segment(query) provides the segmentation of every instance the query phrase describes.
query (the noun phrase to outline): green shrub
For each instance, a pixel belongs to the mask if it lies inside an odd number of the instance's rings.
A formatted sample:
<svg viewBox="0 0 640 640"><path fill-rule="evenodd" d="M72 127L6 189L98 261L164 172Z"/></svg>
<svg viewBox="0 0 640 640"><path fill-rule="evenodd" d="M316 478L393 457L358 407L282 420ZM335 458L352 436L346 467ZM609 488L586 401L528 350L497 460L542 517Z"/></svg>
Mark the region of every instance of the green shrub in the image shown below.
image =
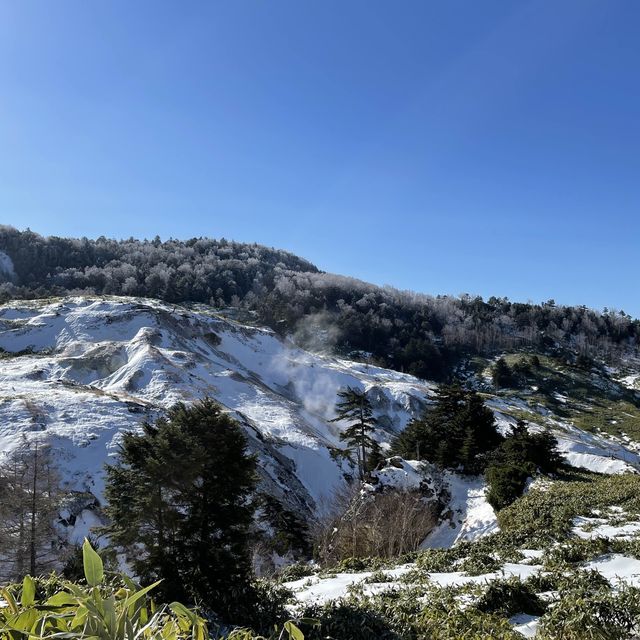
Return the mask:
<svg viewBox="0 0 640 640"><path fill-rule="evenodd" d="M418 568L428 572L446 572L452 570L452 565L461 558L461 549L458 547L450 548L438 548L428 549L420 553L416 559L416 565Z"/></svg>
<svg viewBox="0 0 640 640"><path fill-rule="evenodd" d="M275 627L281 627L290 617L286 608L294 599L292 591L276 583L266 580L254 580L251 586L253 605L247 608L241 623L261 633L267 634Z"/></svg>
<svg viewBox="0 0 640 640"><path fill-rule="evenodd" d="M591 539L586 539L572 538L563 543L549 548L545 554L544 559L544 569L550 569L557 566L580 563L606 554L611 553L611 544L609 540L605 538L598 537Z"/></svg>
<svg viewBox="0 0 640 640"><path fill-rule="evenodd" d="M523 467L512 464L492 464L486 469L485 476L488 485L487 500L494 510L498 511L512 504L517 498L521 496L525 488L527 479L531 474L531 469L527 467Z"/></svg>
<svg viewBox="0 0 640 640"><path fill-rule="evenodd" d="M537 637L541 640L583 640L587 639L610 640L621 640L630 637L630 633L635 627L640 617L640 590L631 587L623 586L616 593L606 588L593 591L571 590L564 593L559 601L554 604L542 618Z"/></svg>
<svg viewBox="0 0 640 640"><path fill-rule="evenodd" d="M460 563L457 568L461 571L465 572L469 575L475 576L490 573L500 568L501 564L494 556L486 553L478 552L474 552Z"/></svg>
<svg viewBox="0 0 640 640"><path fill-rule="evenodd" d="M600 476L582 473L574 475L570 481L554 481L543 489L533 489L498 514L498 520L502 531L509 534L520 541L521 545L530 548L543 548L555 541L563 541L570 535L574 518L580 515L590 515L594 509L603 510L612 505L618 505L630 514L640 514L640 476L635 474L625 474L613 476Z"/></svg>
<svg viewBox="0 0 640 640"><path fill-rule="evenodd" d="M342 560L330 570L335 573L356 573L366 571L374 571L383 568L388 567L390 563L381 558L373 557L367 557L361 558L353 557L349 557Z"/></svg>
<svg viewBox="0 0 640 640"><path fill-rule="evenodd" d="M44 600L38 599L37 582L29 576L25 577L21 588L15 586L0 589L4 604L0 609L0 638L15 640L28 637L49 638L59 637L70 638L90 638L94 640L127 640L138 637L153 640L174 640L190 638L194 640L205 640L209 637L205 621L191 610L176 602L156 608L148 597L148 593L156 587L157 583L141 589L126 577L122 578L126 586L115 590L105 583L102 560L86 540L83 548L84 570L87 587L60 579L54 593ZM47 587L52 587L56 578L50 578ZM15 596L19 588L19 597Z"/></svg>
<svg viewBox="0 0 640 640"><path fill-rule="evenodd" d="M290 582L314 575L316 571L312 565L305 563L294 563L283 568L278 574L277 579L281 582Z"/></svg>
<svg viewBox="0 0 640 640"><path fill-rule="evenodd" d="M532 615L542 615L546 609L545 605L536 593L531 584L524 582L517 577L513 577L502 580L495 580L491 582L486 590L475 605L477 609L486 613L493 613L508 618L519 613L524 613Z"/></svg>
<svg viewBox="0 0 640 640"><path fill-rule="evenodd" d="M508 620L491 613L486 613L473 607L465 607L457 600L453 591L441 589L429 593L428 606L423 607L415 622L416 637L432 640L458 640L462 638L472 640L521 640L521 636L513 630Z"/></svg>
<svg viewBox="0 0 640 640"><path fill-rule="evenodd" d="M385 583L392 582L396 580L393 576L380 570L377 570L363 580L362 583L367 584Z"/></svg>
<svg viewBox="0 0 640 640"><path fill-rule="evenodd" d="M610 589L611 585L607 579L595 570L575 569L568 571L564 570L560 570L556 569L535 574L524 582L536 592L549 592L554 591L562 593L572 591L576 591L584 593L592 593L602 590Z"/></svg>
<svg viewBox="0 0 640 640"><path fill-rule="evenodd" d="M327 638L333 638L341 640L370 640L374 638L378 640L400 640L401 637L392 630L390 621L366 599L353 597L337 601L333 601L322 605L316 604L308 606L304 612L304 617L319 620L319 626L310 626L304 623L300 625L306 637L311 640L319 640Z"/></svg>

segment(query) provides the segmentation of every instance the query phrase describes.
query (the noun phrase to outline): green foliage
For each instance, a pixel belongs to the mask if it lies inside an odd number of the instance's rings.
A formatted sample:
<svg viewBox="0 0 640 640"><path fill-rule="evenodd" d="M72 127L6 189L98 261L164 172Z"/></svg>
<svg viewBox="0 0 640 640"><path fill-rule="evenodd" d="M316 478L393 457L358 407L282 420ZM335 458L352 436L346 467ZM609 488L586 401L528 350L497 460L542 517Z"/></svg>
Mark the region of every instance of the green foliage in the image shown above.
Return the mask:
<svg viewBox="0 0 640 640"><path fill-rule="evenodd" d="M495 386L501 388L516 387L516 377L504 358L499 358L496 362L492 369L492 379Z"/></svg>
<svg viewBox="0 0 640 640"><path fill-rule="evenodd" d="M488 490L486 495L488 503L497 511L498 511L510 505L523 493L529 473L528 467L523 467L513 464L492 464L485 470L485 476L488 486Z"/></svg>
<svg viewBox="0 0 640 640"><path fill-rule="evenodd" d="M298 562L285 567L278 573L277 577L280 582L289 582L313 575L316 573L313 566L307 563Z"/></svg>
<svg viewBox="0 0 640 640"><path fill-rule="evenodd" d="M381 558L373 557L347 557L342 560L331 568L332 573L355 573L364 571L377 570L383 568L388 567L390 563Z"/></svg>
<svg viewBox="0 0 640 640"><path fill-rule="evenodd" d="M337 416L330 422L349 422L348 426L340 434L340 440L345 441L349 447L356 450L360 480L364 479L366 473L372 470L371 463L377 464L381 458L379 445L370 435L375 429L376 423L370 402L365 392L356 388L348 387L338 392L338 401L336 405Z"/></svg>
<svg viewBox="0 0 640 640"><path fill-rule="evenodd" d="M205 399L189 407L179 403L153 425L145 423L142 434L128 433L124 435L118 465L107 467L106 495L108 502L107 512L112 522L107 531L113 544L125 550L135 572L146 582L163 579L159 591L166 600L176 599L202 603L229 621L241 616L256 603L249 583L250 561L248 550L248 534L255 508L249 500L255 485L255 459L246 453L246 439L239 425L213 401ZM144 545L145 553L139 553L139 545Z"/></svg>
<svg viewBox="0 0 640 640"><path fill-rule="evenodd" d="M570 591L574 591L587 594L609 589L611 588L611 584L597 570L587 570L573 567L570 571L565 567L554 567L554 568L537 573L533 575L526 580L526 584L532 588L535 592L557 592L562 593Z"/></svg>
<svg viewBox="0 0 640 640"><path fill-rule="evenodd" d="M557 441L550 431L546 430L540 433L533 433L529 432L524 421L519 420L516 426L512 428L512 432L496 449L489 457L490 461L485 473L485 477L489 486L487 499L496 511L505 508L514 502L522 493L526 485L527 478L532 476L539 470L549 474L558 471L563 461L557 449Z"/></svg>
<svg viewBox="0 0 640 640"><path fill-rule="evenodd" d="M263 492L259 494L258 503L260 519L268 523L274 534L265 541L270 549L283 556L292 551L298 557L310 557L312 550L309 535L309 529L307 523L297 514L283 506L277 499L270 495Z"/></svg>
<svg viewBox="0 0 640 640"><path fill-rule="evenodd" d="M590 539L569 538L564 542L549 548L546 552L544 558L544 565L545 569L551 569L556 567L561 568L566 565L570 565L587 561L599 556L611 553L612 549L611 541L605 538L599 537Z"/></svg>
<svg viewBox="0 0 640 640"><path fill-rule="evenodd" d="M253 629L260 633L267 634L277 628L282 628L290 617L286 607L294 601L293 593L283 586L268 580L254 580L251 584L251 593L250 606L246 606L241 612L240 622L244 625Z"/></svg>
<svg viewBox="0 0 640 640"><path fill-rule="evenodd" d="M473 640L485 640L489 638L497 640L516 640L522 637L512 629L509 621L496 615L481 611L474 607L465 606L458 598L456 590L428 586L424 588L419 588L414 592L409 591L402 595L385 594L379 598L379 603L384 603L388 616L395 628L402 632L402 638L423 638L431 640L458 640L462 638ZM421 606L420 602L428 602L428 606Z"/></svg>
<svg viewBox="0 0 640 640"><path fill-rule="evenodd" d="M542 615L547 608L530 583L524 582L517 577L507 579L491 581L479 600L475 603L475 607L483 612L497 614L505 618L509 618L519 613L525 613L531 615Z"/></svg>
<svg viewBox="0 0 640 640"><path fill-rule="evenodd" d="M443 572L450 571L454 562L461 558L461 552L459 547L453 547L451 548L440 548L428 549L420 553L416 560L417 567L428 572Z"/></svg>
<svg viewBox="0 0 640 640"><path fill-rule="evenodd" d="M480 575L490 573L496 570L501 566L501 562L492 555L488 553L477 552L471 554L460 563L456 568L461 571L463 571L470 575Z"/></svg>
<svg viewBox="0 0 640 640"><path fill-rule="evenodd" d="M534 471L538 469L545 473L556 473L562 465L562 458L557 449L557 440L548 429L538 433L533 433L529 431L524 421L520 420L512 429L511 433L498 447L491 457L492 462L498 463L511 463L523 466L528 465Z"/></svg>
<svg viewBox="0 0 640 640"><path fill-rule="evenodd" d="M563 592L559 600L555 603L542 618L537 637L543 640L607 640L621 640L631 637L631 631L635 629L640 616L640 589L622 586L615 592L608 589L587 590L573 588Z"/></svg>
<svg viewBox="0 0 640 640"><path fill-rule="evenodd" d="M467 391L458 385L438 388L435 405L419 420L413 420L395 440L392 446L392 452L408 459L425 459L444 468L455 468L461 465L467 473L475 473L483 467L483 455L492 450L503 440L497 431L492 411L484 406L482 399L475 391Z"/></svg>
<svg viewBox="0 0 640 640"><path fill-rule="evenodd" d="M533 489L498 514L498 520L503 533L511 535L523 546L530 548L538 548L543 547L554 541L562 542L569 536L574 518L580 515L590 515L594 509L605 509L612 505L619 506L630 514L640 514L640 476L633 474L625 474L613 476L600 476L585 473L574 475L573 480L555 481L543 489Z"/></svg>
<svg viewBox="0 0 640 640"><path fill-rule="evenodd" d="M157 583L141 589L123 575L124 586L116 589L104 583L103 562L86 540L83 547L85 577L88 587L84 588L77 584L59 579L50 580L49 588L55 586L54 593L41 599L37 595L35 580L29 576L25 577L21 587L13 585L0 589L0 593L4 602L0 609L0 638L8 640L20 640L34 637L103 640L178 640L182 639L205 640L209 638L205 621L194 612L177 602L157 608L147 595L157 587Z"/></svg>
<svg viewBox="0 0 640 640"><path fill-rule="evenodd" d="M304 611L305 616L319 621L319 625L310 628L306 625L301 625L306 637L310 640L323 640L327 638L333 638L341 640L370 640L374 637L378 640L400 640L400 636L393 631L389 620L366 599L354 597L326 603L322 605L310 605Z"/></svg>

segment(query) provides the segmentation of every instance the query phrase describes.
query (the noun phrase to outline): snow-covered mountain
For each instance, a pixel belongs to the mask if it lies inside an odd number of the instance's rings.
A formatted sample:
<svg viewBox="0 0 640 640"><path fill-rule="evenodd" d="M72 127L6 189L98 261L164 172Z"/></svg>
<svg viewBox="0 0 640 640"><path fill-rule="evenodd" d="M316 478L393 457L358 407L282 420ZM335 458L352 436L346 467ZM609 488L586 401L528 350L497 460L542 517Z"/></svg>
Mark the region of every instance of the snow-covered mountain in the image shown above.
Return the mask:
<svg viewBox="0 0 640 640"><path fill-rule="evenodd" d="M259 468L264 489L303 513L314 514L352 470L342 458L334 459L330 451L343 446L339 438L340 426L329 421L333 416L337 390L348 385L366 389L382 425L381 442L385 442L423 408L425 398L431 391L431 386L409 375L303 351L268 330L246 326L204 310L190 310L148 300L89 298L70 298L57 300L17 302L0 307L0 381L0 449L9 454L24 438L46 438L60 460L71 489L90 492L102 501L104 465L117 450L118 436L124 430L133 429L176 402L210 396L230 410L245 427L252 448L259 456Z"/></svg>
<svg viewBox="0 0 640 640"><path fill-rule="evenodd" d="M258 454L262 488L302 515L317 516L352 469L334 450L344 447L339 437L342 426L332 422L337 391L348 385L366 389L380 423L379 438L383 446L414 416L420 414L436 386L402 373L302 350L269 330L242 324L217 314L205 306L194 309L134 298L74 297L63 299L13 302L0 307L0 449L7 455L26 439L44 439L52 445L70 489L103 500L103 467L116 452L120 433L153 419L173 403L209 396L221 403L244 425L252 451ZM570 464L608 473L640 470L640 457L631 443L585 432L521 398L488 397L502 430L515 422L513 415L527 408L535 420L552 428L559 440L560 448ZM495 514L484 498L483 482L445 474L441 479L442 494L450 497L449 521L442 524L430 537L433 546L447 546L460 539L481 536L496 529ZM80 519L91 520L93 515L86 513Z"/></svg>

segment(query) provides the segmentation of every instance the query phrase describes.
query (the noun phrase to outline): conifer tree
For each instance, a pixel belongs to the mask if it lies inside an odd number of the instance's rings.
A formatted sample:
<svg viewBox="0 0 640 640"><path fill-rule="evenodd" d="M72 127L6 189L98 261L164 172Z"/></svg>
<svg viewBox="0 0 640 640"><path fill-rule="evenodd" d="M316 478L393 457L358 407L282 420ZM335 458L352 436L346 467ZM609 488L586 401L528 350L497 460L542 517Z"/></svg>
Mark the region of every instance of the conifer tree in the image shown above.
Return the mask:
<svg viewBox="0 0 640 640"><path fill-rule="evenodd" d="M364 391L351 387L347 387L337 393L339 399L336 405L337 416L331 422L347 421L351 424L340 434L340 439L344 441L352 448L356 450L358 465L359 476L362 481L369 470L368 463L368 452L373 452L378 462L380 457L378 443L369 435L375 430L376 420L373 416L371 404Z"/></svg>
<svg viewBox="0 0 640 640"><path fill-rule="evenodd" d="M427 411L423 417L408 424L404 431L400 433L393 443L392 451L408 459L416 458L418 453L420 458L428 460L440 466L453 468L462 466L466 472L475 472L483 467L483 454L494 449L502 440L496 428L494 417L491 410L484 406L482 398L475 391L467 391L457 384L440 387L437 392L435 404Z"/></svg>
<svg viewBox="0 0 640 640"><path fill-rule="evenodd" d="M255 486L255 459L247 454L245 437L240 426L212 400L204 399L189 407L179 403L154 424L144 424L142 433L126 433L123 439L118 464L107 467L106 495L109 505L107 511L112 523L107 529L113 544L125 551L136 574L147 582L163 579L160 589L164 598L198 602L232 622L249 597L250 559L248 548L248 535L255 508L249 499Z"/></svg>
<svg viewBox="0 0 640 640"><path fill-rule="evenodd" d="M512 386L514 379L513 372L504 358L499 358L493 367L492 372L492 378L493 382L496 387L508 387Z"/></svg>

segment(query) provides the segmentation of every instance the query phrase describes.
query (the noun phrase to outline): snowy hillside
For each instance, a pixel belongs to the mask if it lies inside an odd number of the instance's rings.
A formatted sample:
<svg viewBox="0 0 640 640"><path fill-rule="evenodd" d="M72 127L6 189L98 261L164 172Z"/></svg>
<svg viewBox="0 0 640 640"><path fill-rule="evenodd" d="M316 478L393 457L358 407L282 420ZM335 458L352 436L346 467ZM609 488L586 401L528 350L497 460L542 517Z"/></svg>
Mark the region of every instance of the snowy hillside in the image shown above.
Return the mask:
<svg viewBox="0 0 640 640"><path fill-rule="evenodd" d="M341 426L332 422L337 390L348 385L366 389L382 428L377 435L383 445L413 417L421 413L435 386L412 376L356 362L309 353L267 330L234 322L203 308L195 310L134 298L75 298L11 303L0 308L0 447L7 455L25 439L44 439L52 444L71 490L89 493L102 503L104 464L117 452L118 434L154 417L177 401L188 401L208 395L229 409L245 427L252 450L258 454L262 488L298 512L312 517L322 512L336 488L354 471L342 457L331 454L344 445L339 438ZM569 464L608 473L640 470L640 458L633 444L603 434L587 433L526 399L490 395L487 400L504 432L515 422L514 414L529 410L531 423L551 427ZM485 536L497 529L495 514L484 498L484 482L446 474L441 480L441 494L451 501L444 520L424 543L429 547L449 546L457 541ZM93 513L83 513L80 520L92 521Z"/></svg>
<svg viewBox="0 0 640 640"><path fill-rule="evenodd" d="M245 425L252 450L259 454L263 488L305 513L314 513L353 469L331 457L331 450L341 446L339 426L331 422L337 391L348 384L366 389L384 428L383 441L421 410L431 386L410 376L357 363L307 353L269 331L245 326L203 311L197 312L160 303L130 299L71 298L57 301L13 303L0 308L0 348L4 350L0 363L0 448L8 454L23 438L43 438L52 443L74 490L91 492L101 501L103 464L116 452L119 432L133 428L178 401L187 401L207 395L224 405Z"/></svg>

